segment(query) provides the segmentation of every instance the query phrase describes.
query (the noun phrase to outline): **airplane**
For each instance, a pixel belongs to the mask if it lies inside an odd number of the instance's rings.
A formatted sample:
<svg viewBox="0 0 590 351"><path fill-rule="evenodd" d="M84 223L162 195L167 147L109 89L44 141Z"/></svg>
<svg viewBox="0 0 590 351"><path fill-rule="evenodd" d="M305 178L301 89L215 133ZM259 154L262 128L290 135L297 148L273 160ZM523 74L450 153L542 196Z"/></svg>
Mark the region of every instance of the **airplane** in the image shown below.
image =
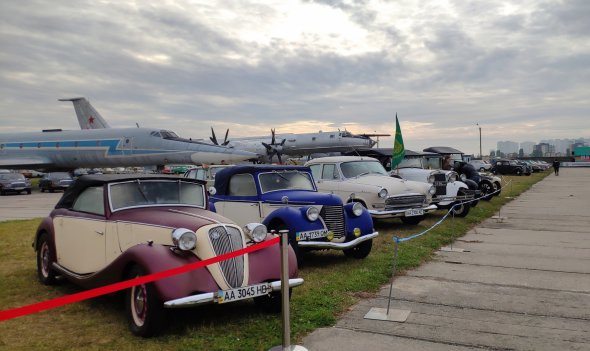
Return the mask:
<svg viewBox="0 0 590 351"><path fill-rule="evenodd" d="M279 163L282 163L282 155L287 155L293 157L302 157L317 153L325 154L350 151L356 149L365 149L373 147L376 143L370 136L389 136L389 134L367 134L355 135L347 131L336 131L312 133L297 133L275 134L275 130L271 129L270 144L268 136L241 137L228 140L229 128L226 132L224 141L220 143L217 139L213 128L211 128L212 136L209 138L212 144L252 152L258 155L257 163L272 163L273 157L277 156ZM58 101L72 101L81 129L94 129L109 128L108 123L92 106L83 96L78 98L60 99Z"/></svg>
<svg viewBox="0 0 590 351"><path fill-rule="evenodd" d="M58 129L51 129L40 132L6 133L0 134L0 168L52 170L72 170L78 168L118 167L139 166L162 166L166 164L229 164L258 158L256 154L249 152L182 138L170 130L147 128L104 128L100 129L65 131Z"/></svg>

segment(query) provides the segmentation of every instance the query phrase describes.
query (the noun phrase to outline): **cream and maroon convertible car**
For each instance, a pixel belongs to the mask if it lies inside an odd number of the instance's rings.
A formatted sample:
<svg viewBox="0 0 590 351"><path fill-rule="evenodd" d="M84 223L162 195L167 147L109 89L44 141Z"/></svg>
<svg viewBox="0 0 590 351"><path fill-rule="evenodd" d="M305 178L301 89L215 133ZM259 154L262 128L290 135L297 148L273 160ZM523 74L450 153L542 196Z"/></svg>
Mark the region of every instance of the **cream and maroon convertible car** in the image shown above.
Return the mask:
<svg viewBox="0 0 590 351"><path fill-rule="evenodd" d="M234 251L271 238L263 224L251 223L242 228L230 220L208 210L207 194L202 181L165 176L109 175L82 176L68 189L49 216L42 221L35 236L34 247L37 253L38 277L43 284L54 284L58 275L86 288L97 287L177 267ZM277 244L269 247L185 273L130 288L126 293L126 313L131 331L136 335L149 336L159 331L165 323L165 308L189 307L207 303L227 303L251 297L265 309L280 311L280 251ZM297 261L291 249L289 255L289 286L293 287L302 284L303 280L297 277Z"/></svg>

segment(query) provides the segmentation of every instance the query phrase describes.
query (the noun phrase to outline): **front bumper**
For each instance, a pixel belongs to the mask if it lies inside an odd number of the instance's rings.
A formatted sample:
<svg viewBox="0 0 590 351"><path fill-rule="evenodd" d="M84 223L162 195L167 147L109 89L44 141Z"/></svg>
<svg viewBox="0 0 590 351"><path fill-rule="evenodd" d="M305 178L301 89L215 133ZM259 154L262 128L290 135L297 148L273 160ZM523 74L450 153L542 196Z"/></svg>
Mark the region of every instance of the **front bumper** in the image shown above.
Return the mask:
<svg viewBox="0 0 590 351"><path fill-rule="evenodd" d="M216 292L207 292L209 293L204 293L171 300L164 302L164 308L181 308L192 307L200 305L215 303L216 299ZM291 288L299 286L303 284L304 280L301 278L294 278L289 280L289 287ZM281 290L281 281L280 280L276 281L270 282L271 286L273 292Z"/></svg>
<svg viewBox="0 0 590 351"><path fill-rule="evenodd" d="M341 243L317 241L301 241L296 244L300 247L319 249L331 249L344 250L349 249L355 247L361 243L365 241L370 240L378 236L378 231L373 233L361 236L351 241Z"/></svg>
<svg viewBox="0 0 590 351"><path fill-rule="evenodd" d="M402 209L398 210L368 210L372 217L378 219L391 218L400 217L404 217L407 209ZM431 205L423 207L422 206L422 211L423 209L424 213L428 213L437 209L438 208L435 204L431 204Z"/></svg>

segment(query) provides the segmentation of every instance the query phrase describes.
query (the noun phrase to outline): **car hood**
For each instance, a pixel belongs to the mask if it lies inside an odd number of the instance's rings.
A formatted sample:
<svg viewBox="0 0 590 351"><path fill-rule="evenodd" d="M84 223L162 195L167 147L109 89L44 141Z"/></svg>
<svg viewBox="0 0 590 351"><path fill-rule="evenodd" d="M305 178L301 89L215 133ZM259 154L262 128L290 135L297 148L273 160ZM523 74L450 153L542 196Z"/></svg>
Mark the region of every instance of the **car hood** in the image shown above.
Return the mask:
<svg viewBox="0 0 590 351"><path fill-rule="evenodd" d="M367 175L356 178L348 178L345 182L350 182L355 184L367 186L381 187L387 189L390 195L403 193L416 192L426 194L431 186L432 185L427 183L401 179L383 175Z"/></svg>
<svg viewBox="0 0 590 351"><path fill-rule="evenodd" d="M178 228L185 228L195 230L202 226L217 223L230 223L234 224L234 222L216 213L206 210L197 208L180 206L167 206L161 207L147 207L121 210L111 214L110 221L120 221L133 222L151 225Z"/></svg>
<svg viewBox="0 0 590 351"><path fill-rule="evenodd" d="M263 194L261 197L264 202L281 203L284 196L287 196L289 204L300 204L304 205L306 204L329 205L342 205L342 200L338 196L331 194L315 192L316 191L291 190L293 191L277 191Z"/></svg>

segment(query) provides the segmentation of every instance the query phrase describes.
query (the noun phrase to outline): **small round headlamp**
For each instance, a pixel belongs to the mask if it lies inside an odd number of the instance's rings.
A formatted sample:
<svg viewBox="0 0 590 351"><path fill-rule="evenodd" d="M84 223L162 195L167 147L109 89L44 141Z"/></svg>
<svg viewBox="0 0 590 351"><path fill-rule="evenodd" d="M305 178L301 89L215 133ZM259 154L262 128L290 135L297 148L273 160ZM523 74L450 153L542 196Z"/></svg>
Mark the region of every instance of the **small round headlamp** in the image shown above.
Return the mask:
<svg viewBox="0 0 590 351"><path fill-rule="evenodd" d="M352 207L352 213L357 217L362 215L364 208L364 207L361 203L357 202L355 202Z"/></svg>
<svg viewBox="0 0 590 351"><path fill-rule="evenodd" d="M430 174L432 175L429 175L428 179L428 183L434 183L435 179L435 175L434 174Z"/></svg>
<svg viewBox="0 0 590 351"><path fill-rule="evenodd" d="M246 235L252 240L257 243L261 242L266 238L267 234L267 229L265 225L258 223L249 223L245 225L243 229Z"/></svg>
<svg viewBox="0 0 590 351"><path fill-rule="evenodd" d="M384 188L382 189L378 192L378 197L383 199L387 197L388 193L387 189Z"/></svg>
<svg viewBox="0 0 590 351"><path fill-rule="evenodd" d="M434 195L436 192L436 188L433 186L431 186L428 191L430 195Z"/></svg>
<svg viewBox="0 0 590 351"><path fill-rule="evenodd" d="M361 235L361 231L360 228L354 228L353 232L355 236L355 237L359 237Z"/></svg>
<svg viewBox="0 0 590 351"><path fill-rule="evenodd" d="M448 180L449 182L453 182L457 181L457 173L453 172L450 172L448 176Z"/></svg>
<svg viewBox="0 0 590 351"><path fill-rule="evenodd" d="M334 238L334 233L332 231L328 231L327 235L326 237L328 241L332 241Z"/></svg>
<svg viewBox="0 0 590 351"><path fill-rule="evenodd" d="M178 228L172 231L172 241L175 246L184 251L188 251L193 250L196 246L197 237L195 233L189 229L183 228Z"/></svg>
<svg viewBox="0 0 590 351"><path fill-rule="evenodd" d="M306 216L309 221L316 221L319 217L319 211L316 207L310 206L306 211Z"/></svg>

